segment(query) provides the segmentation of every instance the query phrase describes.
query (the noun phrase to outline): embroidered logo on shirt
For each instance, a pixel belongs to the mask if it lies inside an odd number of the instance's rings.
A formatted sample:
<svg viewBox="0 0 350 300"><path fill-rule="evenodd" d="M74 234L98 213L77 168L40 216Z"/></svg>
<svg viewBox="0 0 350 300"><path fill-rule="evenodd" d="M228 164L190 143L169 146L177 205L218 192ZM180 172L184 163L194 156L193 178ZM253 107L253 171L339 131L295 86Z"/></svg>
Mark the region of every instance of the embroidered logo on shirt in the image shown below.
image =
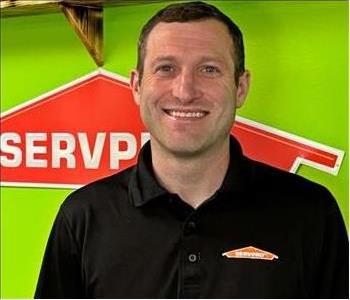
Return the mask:
<svg viewBox="0 0 350 300"><path fill-rule="evenodd" d="M249 247L246 247L225 252L221 255L228 257L226 258L237 258L254 259L269 260L278 259L278 256L274 254L257 248L252 246L247 246Z"/></svg>

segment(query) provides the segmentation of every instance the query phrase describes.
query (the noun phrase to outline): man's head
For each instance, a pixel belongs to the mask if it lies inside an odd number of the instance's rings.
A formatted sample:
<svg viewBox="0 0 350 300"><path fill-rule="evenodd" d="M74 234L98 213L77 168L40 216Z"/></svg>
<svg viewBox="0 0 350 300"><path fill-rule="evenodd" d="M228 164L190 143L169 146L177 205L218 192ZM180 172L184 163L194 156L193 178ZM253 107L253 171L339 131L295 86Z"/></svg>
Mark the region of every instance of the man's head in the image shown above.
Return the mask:
<svg viewBox="0 0 350 300"><path fill-rule="evenodd" d="M250 74L244 68L243 44L240 33L238 40L239 55L236 51L237 46L227 25L222 20L227 18L216 9L200 2L176 4L169 7L173 21L179 18L183 21L154 22L150 21L143 31L144 35L139 46L141 50L138 68L131 73L131 85L135 101L140 107L141 118L151 134L151 142L152 148L157 148L177 156L193 157L211 153L217 153L228 147L229 135L235 118L235 110L243 104L248 91ZM206 17L194 19L186 16L199 16L193 11L201 11ZM183 10L182 16L173 15L175 7L179 15ZM168 10L166 7L161 13L167 14ZM214 17L206 16L214 13ZM235 31L239 32L238 27Z"/></svg>
<svg viewBox="0 0 350 300"><path fill-rule="evenodd" d="M141 79L143 74L144 62L145 57L147 54L146 48L148 36L155 26L161 22L168 23L178 22L182 23L198 21L209 19L214 19L225 25L232 39L233 44L232 55L235 67L235 82L238 83L239 76L242 75L245 70L245 61L243 37L239 28L233 21L214 6L206 3L197 1L198 2L177 3L169 5L156 13L143 27L140 34L138 44L137 70Z"/></svg>

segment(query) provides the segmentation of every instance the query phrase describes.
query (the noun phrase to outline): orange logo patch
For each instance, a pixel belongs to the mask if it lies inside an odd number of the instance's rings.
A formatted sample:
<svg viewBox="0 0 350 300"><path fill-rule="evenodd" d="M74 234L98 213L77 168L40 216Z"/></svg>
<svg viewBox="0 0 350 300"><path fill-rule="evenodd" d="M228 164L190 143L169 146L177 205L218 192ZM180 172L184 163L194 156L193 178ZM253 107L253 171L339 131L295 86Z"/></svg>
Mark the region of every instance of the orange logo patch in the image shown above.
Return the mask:
<svg viewBox="0 0 350 300"><path fill-rule="evenodd" d="M272 253L256 248L252 246L242 248L233 250L223 253L222 255L227 257L230 258L239 258L254 259L269 260L278 259L278 256Z"/></svg>

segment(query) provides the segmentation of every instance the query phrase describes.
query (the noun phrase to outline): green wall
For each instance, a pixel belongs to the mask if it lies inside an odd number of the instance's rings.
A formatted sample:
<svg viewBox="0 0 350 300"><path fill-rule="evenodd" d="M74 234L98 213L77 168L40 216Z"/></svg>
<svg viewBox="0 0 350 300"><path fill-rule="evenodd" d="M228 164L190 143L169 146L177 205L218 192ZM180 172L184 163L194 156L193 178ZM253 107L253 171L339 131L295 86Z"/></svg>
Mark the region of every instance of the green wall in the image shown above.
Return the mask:
<svg viewBox="0 0 350 300"><path fill-rule="evenodd" d="M252 71L252 86L246 105L237 113L242 116L345 151L345 156L338 177L304 166L297 172L328 187L336 197L346 222L348 218L348 3L344 1L210 1L218 6L238 23L245 35L247 58L247 67ZM97 69L95 64L61 13L31 16L6 18L1 19L1 108L2 112ZM54 218L60 204L70 191L54 189L12 188L1 188L1 298L32 298L47 238ZM104 8L105 24L105 69L127 76L136 61L136 42L140 26L165 3Z"/></svg>

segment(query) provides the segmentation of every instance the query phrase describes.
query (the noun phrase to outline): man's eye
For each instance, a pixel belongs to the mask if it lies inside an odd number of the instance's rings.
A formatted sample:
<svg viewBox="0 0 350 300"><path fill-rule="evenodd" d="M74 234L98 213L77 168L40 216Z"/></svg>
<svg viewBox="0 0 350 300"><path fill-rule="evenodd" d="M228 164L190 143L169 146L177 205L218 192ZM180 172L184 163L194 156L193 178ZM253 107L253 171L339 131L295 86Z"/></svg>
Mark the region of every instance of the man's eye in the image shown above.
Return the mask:
<svg viewBox="0 0 350 300"><path fill-rule="evenodd" d="M220 73L220 71L217 67L213 66L205 66L200 70L204 73L211 74Z"/></svg>
<svg viewBox="0 0 350 300"><path fill-rule="evenodd" d="M156 72L159 73L169 73L174 71L174 67L170 65L160 65L162 66L158 66L156 69Z"/></svg>

